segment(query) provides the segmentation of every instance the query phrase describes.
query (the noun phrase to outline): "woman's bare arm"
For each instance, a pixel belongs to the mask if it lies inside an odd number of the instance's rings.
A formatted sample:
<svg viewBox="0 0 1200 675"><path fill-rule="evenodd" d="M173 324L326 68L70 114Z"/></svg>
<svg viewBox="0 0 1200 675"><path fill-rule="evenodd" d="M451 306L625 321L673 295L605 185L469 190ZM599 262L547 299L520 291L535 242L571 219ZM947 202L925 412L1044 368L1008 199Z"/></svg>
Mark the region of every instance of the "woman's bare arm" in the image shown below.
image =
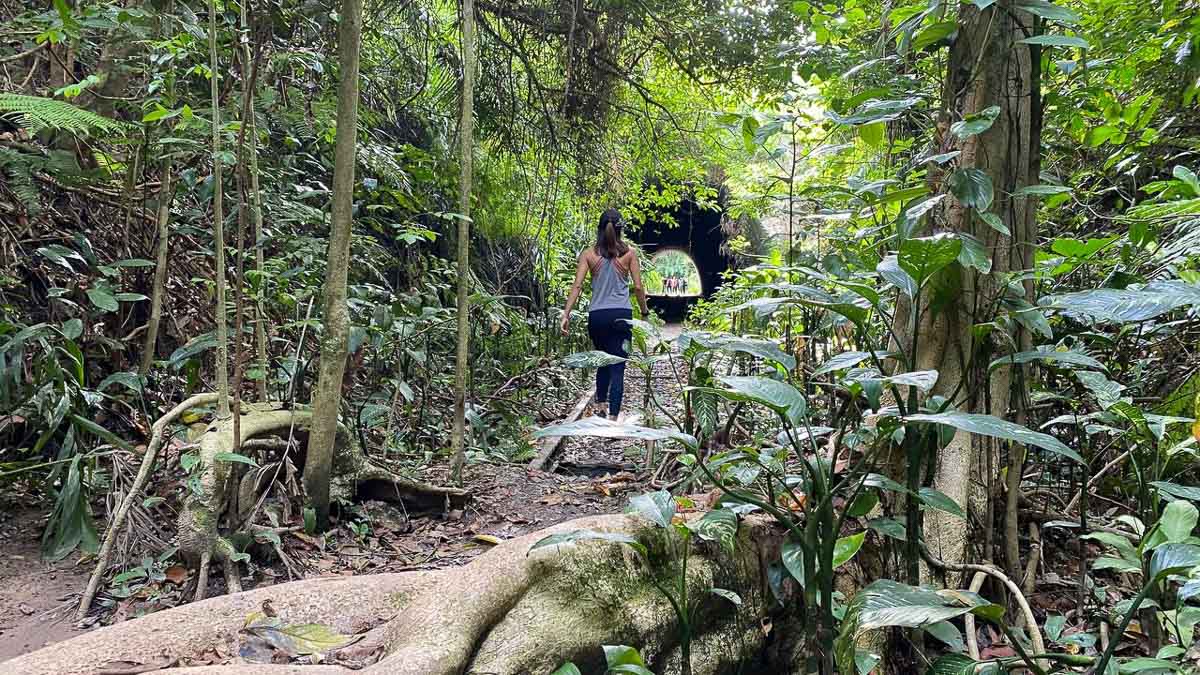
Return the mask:
<svg viewBox="0 0 1200 675"><path fill-rule="evenodd" d="M640 267L640 263L636 254L631 252L631 259L629 267L633 288L638 301L643 319L649 316L649 312L647 303L647 299L641 275Z"/></svg>
<svg viewBox="0 0 1200 675"><path fill-rule="evenodd" d="M565 307L561 326L565 333L569 323L569 318L582 290L582 285L589 270L587 258L587 250L580 254L577 264L575 278L568 297Z"/></svg>

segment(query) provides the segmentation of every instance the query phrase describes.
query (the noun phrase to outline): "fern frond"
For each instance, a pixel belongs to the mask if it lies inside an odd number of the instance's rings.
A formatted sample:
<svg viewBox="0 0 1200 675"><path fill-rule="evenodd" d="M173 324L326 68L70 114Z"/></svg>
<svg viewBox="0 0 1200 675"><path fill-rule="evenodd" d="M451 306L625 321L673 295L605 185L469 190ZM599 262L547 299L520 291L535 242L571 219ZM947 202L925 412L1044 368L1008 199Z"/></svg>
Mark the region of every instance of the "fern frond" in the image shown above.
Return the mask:
<svg viewBox="0 0 1200 675"><path fill-rule="evenodd" d="M33 173L38 163L37 159L28 155L6 148L0 147L0 171L8 178L7 186L20 201L29 215L33 216L40 213L40 192L33 180Z"/></svg>
<svg viewBox="0 0 1200 675"><path fill-rule="evenodd" d="M48 129L68 132L77 135L88 135L92 130L114 134L123 134L128 127L123 123L91 112L62 101L43 97L4 93L0 93L0 117L15 119L18 124L32 133L37 133Z"/></svg>

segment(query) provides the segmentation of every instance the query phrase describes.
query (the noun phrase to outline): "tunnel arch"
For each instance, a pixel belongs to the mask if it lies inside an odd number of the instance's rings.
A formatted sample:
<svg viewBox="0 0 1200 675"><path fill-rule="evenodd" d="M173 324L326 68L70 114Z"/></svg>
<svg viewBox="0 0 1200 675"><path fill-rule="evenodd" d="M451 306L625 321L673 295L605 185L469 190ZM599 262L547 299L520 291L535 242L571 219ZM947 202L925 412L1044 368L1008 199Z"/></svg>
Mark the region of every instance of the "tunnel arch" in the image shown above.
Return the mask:
<svg viewBox="0 0 1200 675"><path fill-rule="evenodd" d="M730 269L732 261L725 248L726 235L723 226L724 208L706 208L689 199L684 199L676 207L648 216L642 223L631 228L627 235L629 239L640 245L648 256L654 256L657 252L675 249L681 250L688 255L696 266L700 279L702 297L709 297L721 284L723 274Z"/></svg>

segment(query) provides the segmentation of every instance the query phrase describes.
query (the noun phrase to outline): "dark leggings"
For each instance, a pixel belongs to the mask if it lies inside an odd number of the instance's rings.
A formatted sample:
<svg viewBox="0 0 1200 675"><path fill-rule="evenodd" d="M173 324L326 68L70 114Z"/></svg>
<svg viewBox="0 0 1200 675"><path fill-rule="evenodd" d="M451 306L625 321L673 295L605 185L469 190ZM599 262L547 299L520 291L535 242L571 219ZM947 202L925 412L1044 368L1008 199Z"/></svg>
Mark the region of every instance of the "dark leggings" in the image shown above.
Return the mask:
<svg viewBox="0 0 1200 675"><path fill-rule="evenodd" d="M633 318L631 309L614 308L590 311L588 317L588 333L596 349L625 358L627 354L625 344L631 337L631 325L625 321ZM610 416L616 416L620 411L624 389L625 362L599 368L596 377L596 403L608 403Z"/></svg>

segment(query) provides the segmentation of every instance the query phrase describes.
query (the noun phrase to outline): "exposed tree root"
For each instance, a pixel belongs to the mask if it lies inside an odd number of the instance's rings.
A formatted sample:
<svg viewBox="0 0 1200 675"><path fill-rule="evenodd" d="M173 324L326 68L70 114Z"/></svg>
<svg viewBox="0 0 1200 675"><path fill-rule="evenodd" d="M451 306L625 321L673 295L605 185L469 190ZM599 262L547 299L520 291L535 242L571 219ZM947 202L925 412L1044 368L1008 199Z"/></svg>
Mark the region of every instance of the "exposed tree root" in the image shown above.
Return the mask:
<svg viewBox="0 0 1200 675"><path fill-rule="evenodd" d="M323 623L342 633L359 633L375 619L391 619L366 633L360 641L331 655L335 660L366 662L382 657L364 673L424 675L471 673L509 674L550 672L565 661L574 661L585 673L602 669L601 644L629 644L638 647L657 673L678 664L678 627L667 601L654 589L650 575L629 549L611 543L590 543L529 551L531 545L548 534L579 529L629 533L648 546L658 574L662 573L668 533L629 516L612 515L572 521L504 543L457 570L302 581L221 597L108 627L0 665L0 673L97 673L108 663L183 665L220 645L237 654L234 641L247 616L268 599L284 624ZM693 662L696 675L732 672L738 663L755 662L766 650L767 635L759 624L768 615L766 563L776 557L783 537L765 520L750 519L742 523L733 555L708 544L694 546L689 561L688 588L698 607L693 628ZM353 672L336 666L304 667L234 663L221 667L185 668L168 672L233 675ZM707 591L714 587L735 590L744 601L739 607ZM777 621L772 636L789 630Z"/></svg>
<svg viewBox="0 0 1200 675"><path fill-rule="evenodd" d="M312 419L311 411L305 408L283 409L276 403L243 406L238 430L242 444L235 444L233 418L213 422L199 442L200 468L196 490L189 491L179 517L178 542L180 553L198 567L196 600L202 600L206 594L209 565L215 561L223 565L227 586L233 593L241 589L235 558L237 551L220 527L221 519L228 514L234 490L229 489L236 463L221 459L222 453L231 453L235 447L249 448L251 439L278 434L289 437L296 432L307 432ZM463 490L426 485L400 477L371 462L353 440L353 435L340 430L331 491L332 497L348 500L359 494L373 499L406 501L414 511L447 509L451 503L461 502L468 494ZM115 513L107 531L97 562L76 614L79 620L89 611L103 577L108 570L117 534L148 480L165 437L166 428L188 410L214 402L217 394L198 394L181 403L154 423L151 438L135 481ZM259 486L256 481L247 481L252 495L240 495L237 503L248 504Z"/></svg>

